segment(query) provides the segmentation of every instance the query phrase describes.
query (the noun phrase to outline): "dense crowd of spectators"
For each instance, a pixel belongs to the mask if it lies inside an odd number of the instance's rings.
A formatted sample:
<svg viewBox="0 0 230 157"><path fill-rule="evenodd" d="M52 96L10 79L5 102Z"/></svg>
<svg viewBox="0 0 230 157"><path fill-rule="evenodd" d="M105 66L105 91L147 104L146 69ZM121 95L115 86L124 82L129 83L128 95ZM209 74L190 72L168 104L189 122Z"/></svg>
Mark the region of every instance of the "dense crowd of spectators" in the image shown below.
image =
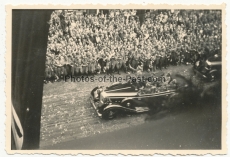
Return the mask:
<svg viewBox="0 0 230 157"><path fill-rule="evenodd" d="M222 33L221 10L154 10L146 11L144 20L141 20L136 10L109 10L108 14L101 13L93 15L79 14L74 10L57 10L52 13L49 23L50 27L49 30L46 65L46 77L58 76L69 72L74 75L79 73L84 74L107 71L112 69L112 72L123 67L125 71L138 69L138 65L143 65L145 70L154 70L165 68L171 64L188 64L192 63L200 57L206 58L217 53L221 53Z"/></svg>

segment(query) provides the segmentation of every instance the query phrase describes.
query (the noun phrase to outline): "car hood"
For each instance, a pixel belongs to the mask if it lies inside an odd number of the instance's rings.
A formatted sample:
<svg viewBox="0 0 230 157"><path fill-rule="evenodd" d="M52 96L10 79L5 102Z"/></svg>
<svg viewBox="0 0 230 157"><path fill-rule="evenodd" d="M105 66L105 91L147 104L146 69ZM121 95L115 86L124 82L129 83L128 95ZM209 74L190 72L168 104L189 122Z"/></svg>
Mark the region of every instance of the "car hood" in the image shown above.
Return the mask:
<svg viewBox="0 0 230 157"><path fill-rule="evenodd" d="M129 83L118 83L114 84L105 88L104 91L104 92L109 93L120 93L133 92L137 92L137 90L135 90L135 86L133 84Z"/></svg>

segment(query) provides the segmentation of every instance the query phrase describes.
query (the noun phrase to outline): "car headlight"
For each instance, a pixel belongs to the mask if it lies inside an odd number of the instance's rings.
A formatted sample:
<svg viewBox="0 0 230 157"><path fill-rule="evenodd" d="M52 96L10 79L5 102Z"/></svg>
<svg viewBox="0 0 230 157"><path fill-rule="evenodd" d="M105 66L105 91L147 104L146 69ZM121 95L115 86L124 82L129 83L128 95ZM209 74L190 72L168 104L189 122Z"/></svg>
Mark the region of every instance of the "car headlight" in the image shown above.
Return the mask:
<svg viewBox="0 0 230 157"><path fill-rule="evenodd" d="M99 105L99 107L102 107L105 103L106 105L111 103L111 102L110 98L104 97L106 98L101 97Z"/></svg>
<svg viewBox="0 0 230 157"><path fill-rule="evenodd" d="M110 98L106 97L104 98L103 98L100 100L104 103L108 103L111 102Z"/></svg>
<svg viewBox="0 0 230 157"><path fill-rule="evenodd" d="M200 62L201 61L197 61L196 64L197 68L199 66Z"/></svg>

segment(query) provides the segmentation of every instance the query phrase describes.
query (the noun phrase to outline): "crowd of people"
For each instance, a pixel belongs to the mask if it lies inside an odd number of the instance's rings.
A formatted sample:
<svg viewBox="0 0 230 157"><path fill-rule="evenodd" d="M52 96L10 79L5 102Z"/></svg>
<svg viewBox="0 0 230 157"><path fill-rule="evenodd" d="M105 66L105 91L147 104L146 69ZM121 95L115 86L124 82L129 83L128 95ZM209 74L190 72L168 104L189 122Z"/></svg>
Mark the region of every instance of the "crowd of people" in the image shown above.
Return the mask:
<svg viewBox="0 0 230 157"><path fill-rule="evenodd" d="M108 10L108 13L101 12L97 14L78 14L76 10L57 10L52 13L49 23L50 26L49 31L46 60L45 81L57 80L63 75L87 75L101 73L111 74L115 72L120 73L120 69L127 73L131 72L146 71L152 71L161 70L171 65L192 64L197 60L201 58L205 59L216 54L221 54L222 33L221 10L146 10L143 18L138 14L138 10L117 10Z"/></svg>

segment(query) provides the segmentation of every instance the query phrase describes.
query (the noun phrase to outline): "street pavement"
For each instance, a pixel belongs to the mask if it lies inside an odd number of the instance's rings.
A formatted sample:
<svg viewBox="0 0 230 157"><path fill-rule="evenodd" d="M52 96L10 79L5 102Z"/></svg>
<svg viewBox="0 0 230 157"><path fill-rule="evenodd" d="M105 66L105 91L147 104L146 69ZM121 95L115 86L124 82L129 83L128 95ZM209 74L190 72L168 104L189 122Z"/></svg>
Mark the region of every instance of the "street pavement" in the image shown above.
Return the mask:
<svg viewBox="0 0 230 157"><path fill-rule="evenodd" d="M189 150L196 149L200 150L215 149L221 149L221 110L220 105L208 104L212 106L202 106L179 112L171 114L169 113L159 113L153 118L140 125L129 127L112 132L102 134L90 137L83 138L66 142L51 146L48 146L44 149L71 150L85 150L89 149L96 150L133 150L131 149L140 150L149 150L147 149L156 150Z"/></svg>
<svg viewBox="0 0 230 157"><path fill-rule="evenodd" d="M209 149L213 148L220 149L220 123L221 113L219 109L221 104L212 105L218 109L212 110L208 106L208 110L204 109L192 109L176 113L171 113L165 112L152 115L148 113L139 114L123 115L119 116L115 119L107 121L99 118L89 101L89 95L91 90L95 87L99 85L109 86L114 82L107 81L83 82L67 82L59 82L44 84L42 113L41 122L41 126L40 149L187 149L185 148L198 149L200 148ZM162 71L166 73L169 72L173 74L180 74L188 78L192 77L196 81L200 82L199 78L194 77L190 66L180 66L170 67ZM122 75L115 75L124 77L127 75L123 73ZM97 75L94 77L104 76L103 74Z"/></svg>

